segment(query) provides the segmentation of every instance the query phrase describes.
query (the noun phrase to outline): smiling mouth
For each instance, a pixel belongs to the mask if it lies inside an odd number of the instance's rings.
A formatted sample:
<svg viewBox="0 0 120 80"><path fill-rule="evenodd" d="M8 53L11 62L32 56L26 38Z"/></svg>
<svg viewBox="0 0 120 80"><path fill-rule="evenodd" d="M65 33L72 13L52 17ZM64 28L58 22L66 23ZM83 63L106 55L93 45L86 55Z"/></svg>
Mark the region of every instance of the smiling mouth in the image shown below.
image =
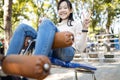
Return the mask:
<svg viewBox="0 0 120 80"><path fill-rule="evenodd" d="M66 14L59 14L62 16L66 16Z"/></svg>

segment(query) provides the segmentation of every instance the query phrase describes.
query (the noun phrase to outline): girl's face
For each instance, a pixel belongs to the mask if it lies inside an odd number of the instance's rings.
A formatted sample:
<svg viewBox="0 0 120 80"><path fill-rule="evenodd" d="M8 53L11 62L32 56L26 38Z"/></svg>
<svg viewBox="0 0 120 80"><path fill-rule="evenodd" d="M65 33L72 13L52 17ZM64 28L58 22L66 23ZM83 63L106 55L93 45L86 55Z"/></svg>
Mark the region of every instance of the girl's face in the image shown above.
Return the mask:
<svg viewBox="0 0 120 80"><path fill-rule="evenodd" d="M63 1L60 5L58 11L59 17L63 20L69 19L68 18L70 14L71 12L72 14L72 10L70 9L65 1Z"/></svg>

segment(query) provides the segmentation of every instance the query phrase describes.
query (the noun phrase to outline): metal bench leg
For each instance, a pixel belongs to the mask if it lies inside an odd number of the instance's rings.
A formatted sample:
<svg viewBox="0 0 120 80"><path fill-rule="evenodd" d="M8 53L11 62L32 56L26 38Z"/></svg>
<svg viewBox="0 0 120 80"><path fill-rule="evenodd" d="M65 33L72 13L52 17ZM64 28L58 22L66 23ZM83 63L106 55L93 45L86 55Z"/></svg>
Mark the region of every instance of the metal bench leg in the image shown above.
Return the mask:
<svg viewBox="0 0 120 80"><path fill-rule="evenodd" d="M75 69L75 80L78 80L77 71Z"/></svg>
<svg viewBox="0 0 120 80"><path fill-rule="evenodd" d="M96 80L95 73L96 72L89 70L87 70L83 69L85 70L79 69L77 70L76 68L74 72L75 72L75 80L78 80L78 75L77 74L78 72L88 74L92 74L92 80Z"/></svg>

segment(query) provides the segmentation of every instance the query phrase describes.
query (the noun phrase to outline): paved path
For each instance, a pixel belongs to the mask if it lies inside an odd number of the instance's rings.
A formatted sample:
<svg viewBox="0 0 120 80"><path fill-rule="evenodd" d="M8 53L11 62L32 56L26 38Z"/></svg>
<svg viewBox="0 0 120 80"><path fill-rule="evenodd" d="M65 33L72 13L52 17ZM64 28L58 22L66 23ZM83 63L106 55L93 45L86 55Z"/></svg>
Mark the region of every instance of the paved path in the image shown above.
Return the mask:
<svg viewBox="0 0 120 80"><path fill-rule="evenodd" d="M97 80L120 80L120 62L116 61L117 62L112 62L106 63L108 62L101 63L96 62L94 63L90 63L93 65L97 67L97 71L96 69L95 74ZM51 71L51 75L50 75L45 79L43 80L75 80L75 76L74 71L75 70L66 68L54 67L56 68L52 68ZM79 79L77 80L93 80L92 77L92 76L93 75L89 74L78 73L78 77Z"/></svg>
<svg viewBox="0 0 120 80"><path fill-rule="evenodd" d="M99 62L89 62L86 64L90 64L97 67L97 70L95 72L96 80L120 80L120 60L116 61L110 61L101 63ZM62 68L58 66L56 67L52 67L51 72L51 74L46 78L43 80L75 80L75 76L74 69L63 68L62 66ZM77 80L93 80L92 77L92 76L93 75L89 74L78 73L78 77L79 79ZM79 62L82 63L86 63L84 62ZM30 79L28 80L32 80L34 79Z"/></svg>

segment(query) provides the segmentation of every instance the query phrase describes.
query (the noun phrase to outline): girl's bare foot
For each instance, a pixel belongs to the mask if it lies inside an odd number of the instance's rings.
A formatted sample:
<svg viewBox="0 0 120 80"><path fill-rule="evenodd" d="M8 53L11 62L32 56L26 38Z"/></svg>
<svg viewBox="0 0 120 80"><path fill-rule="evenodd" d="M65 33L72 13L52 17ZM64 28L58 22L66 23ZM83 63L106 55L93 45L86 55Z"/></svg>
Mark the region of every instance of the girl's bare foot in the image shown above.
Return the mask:
<svg viewBox="0 0 120 80"><path fill-rule="evenodd" d="M51 64L49 60L46 56L42 56L42 55L40 56L36 55L38 56L34 56L18 55L9 55L11 56L7 56L4 60L2 64L2 68L5 73L11 75L15 75L22 76L26 77L31 78L42 80L43 79L48 75L49 75L50 70L50 66Z"/></svg>
<svg viewBox="0 0 120 80"><path fill-rule="evenodd" d="M55 35L53 45L52 47L53 49L58 48L62 48L67 47L72 45L74 41L74 37L72 33L67 31L63 31L65 32L57 32Z"/></svg>

